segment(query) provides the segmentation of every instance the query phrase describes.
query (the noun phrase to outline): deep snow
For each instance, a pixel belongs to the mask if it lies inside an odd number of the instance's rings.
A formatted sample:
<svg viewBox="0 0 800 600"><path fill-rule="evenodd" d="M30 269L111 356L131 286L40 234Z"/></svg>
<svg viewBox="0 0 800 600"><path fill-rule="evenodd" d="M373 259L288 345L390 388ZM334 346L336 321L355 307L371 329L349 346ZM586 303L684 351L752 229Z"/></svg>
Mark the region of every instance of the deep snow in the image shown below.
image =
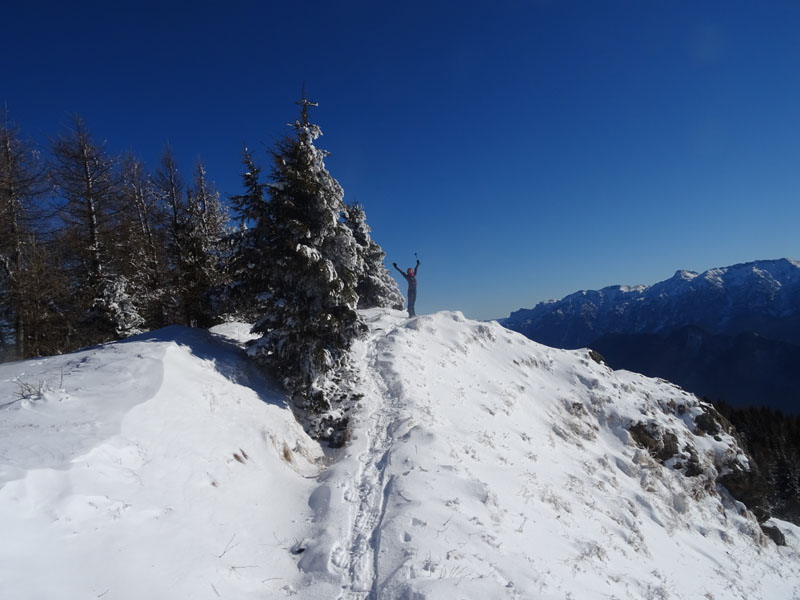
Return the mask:
<svg viewBox="0 0 800 600"><path fill-rule="evenodd" d="M26 599L327 598L357 599L618 598L790 599L800 597L800 529L777 521L789 544L780 548L764 537L752 515L712 482L722 464L744 460L731 436L694 435L693 418L702 411L698 400L670 384L593 363L586 350L564 351L541 346L494 323L477 323L453 311L407 319L402 312L375 309L362 312L370 327L369 336L354 347L363 398L352 412L352 441L339 452L324 451L301 431L280 394L250 366L241 347L246 328L232 323L209 332L174 327L72 355L0 365L0 583L4 598ZM664 467L635 445L626 428L633 422L654 423L697 451L704 473L688 478L670 462Z"/></svg>

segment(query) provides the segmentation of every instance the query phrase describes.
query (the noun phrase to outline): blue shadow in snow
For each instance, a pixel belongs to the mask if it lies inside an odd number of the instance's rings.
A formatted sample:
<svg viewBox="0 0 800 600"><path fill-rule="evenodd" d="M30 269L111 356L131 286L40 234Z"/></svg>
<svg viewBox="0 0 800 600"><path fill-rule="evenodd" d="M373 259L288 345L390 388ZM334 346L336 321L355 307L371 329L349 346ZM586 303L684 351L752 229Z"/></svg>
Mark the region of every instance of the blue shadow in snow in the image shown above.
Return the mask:
<svg viewBox="0 0 800 600"><path fill-rule="evenodd" d="M192 355L200 359L212 362L216 370L231 382L247 387L254 391L263 402L288 408L286 394L281 385L266 375L238 344L230 339L204 329L175 325L166 327L130 337L115 343L120 344L151 341L160 342L173 342L180 346L188 348Z"/></svg>

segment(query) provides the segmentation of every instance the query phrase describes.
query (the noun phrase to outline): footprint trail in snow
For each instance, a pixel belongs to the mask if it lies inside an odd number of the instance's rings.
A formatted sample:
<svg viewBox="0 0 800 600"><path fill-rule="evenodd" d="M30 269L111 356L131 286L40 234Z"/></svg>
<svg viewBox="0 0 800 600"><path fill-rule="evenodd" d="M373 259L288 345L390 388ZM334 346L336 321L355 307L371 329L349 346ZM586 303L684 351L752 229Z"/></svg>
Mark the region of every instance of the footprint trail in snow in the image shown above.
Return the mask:
<svg viewBox="0 0 800 600"><path fill-rule="evenodd" d="M363 312L371 333L356 349L363 398L352 414L352 440L321 478L310 502L315 517L298 566L307 575L299 597L347 600L396 600L561 598L726 597L746 599L788 597L800 593L799 567L764 540L756 521L713 483L725 461L735 461L740 454L733 437L697 434L693 419L704 411L699 400L669 383L626 372L615 372L591 360L587 350L561 351L536 344L494 323L473 322L454 311L406 319L398 312L376 309ZM627 429L635 422L647 422L676 437L679 449L690 447L701 463L702 476L687 477L677 467L659 464L633 440ZM710 562L719 567L709 579Z"/></svg>

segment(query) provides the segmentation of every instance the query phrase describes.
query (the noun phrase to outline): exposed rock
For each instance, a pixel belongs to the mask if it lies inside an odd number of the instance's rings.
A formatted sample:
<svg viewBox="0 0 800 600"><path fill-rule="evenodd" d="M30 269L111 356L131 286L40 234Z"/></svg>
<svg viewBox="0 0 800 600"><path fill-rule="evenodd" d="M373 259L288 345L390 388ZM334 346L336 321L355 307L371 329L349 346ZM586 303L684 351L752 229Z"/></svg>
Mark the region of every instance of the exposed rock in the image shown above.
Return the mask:
<svg viewBox="0 0 800 600"><path fill-rule="evenodd" d="M654 423L648 423L638 422L630 426L628 430L636 444L648 450L652 456L661 462L662 464L679 453L678 446L678 436L669 431L663 431Z"/></svg>
<svg viewBox="0 0 800 600"><path fill-rule="evenodd" d="M701 475L703 472L698 456L695 450L692 446L686 445L683 449L684 453L690 455L686 462L686 468L684 472L687 477L695 477Z"/></svg>
<svg viewBox="0 0 800 600"><path fill-rule="evenodd" d="M628 430L636 444L649 450L653 455L664 446L657 437L657 428L652 425L649 426L642 422L638 422L630 426Z"/></svg>
<svg viewBox="0 0 800 600"><path fill-rule="evenodd" d="M761 523L772 518L771 510L763 506L756 506L751 509L751 511L754 515L760 524Z"/></svg>
<svg viewBox="0 0 800 600"><path fill-rule="evenodd" d="M784 535L782 531L778 528L774 526L770 526L762 524L761 528L765 535L766 535L775 542L776 545L781 546L786 546L786 540Z"/></svg>
<svg viewBox="0 0 800 600"><path fill-rule="evenodd" d="M719 477L717 481L726 488L733 497L746 505L761 523L770 517L769 511L766 507L766 498L769 491L769 485L765 478L756 470L745 471L737 464L732 464L729 472Z"/></svg>
<svg viewBox="0 0 800 600"><path fill-rule="evenodd" d="M657 453L657 458L663 461L667 460L678 453L678 437L673 433L668 431L663 433L662 440L662 449Z"/></svg>
<svg viewBox="0 0 800 600"><path fill-rule="evenodd" d="M706 433L713 436L720 434L720 426L716 419L712 416L711 411L708 412L703 412L695 418L695 425L697 433ZM715 410L711 409L713 412L717 412Z"/></svg>
<svg viewBox="0 0 800 600"><path fill-rule="evenodd" d="M673 468L688 477L697 477L708 473L708 483L712 485L712 473L704 469L696 449L691 443L686 443L679 451L679 439L675 432L664 430L655 423L635 422L627 429L635 443L663 465L670 459L675 458ZM770 485L756 468L746 471L737 457L716 465L717 472L726 474L717 477L715 482L725 487L733 498L743 503L754 515L759 522L764 522L771 517L766 500ZM712 407L703 405L704 411L694 419L698 432L705 432L716 435L723 431L735 434L735 429ZM750 466L755 464L750 460Z"/></svg>
<svg viewBox="0 0 800 600"><path fill-rule="evenodd" d="M590 349L589 352L589 358L590 358L599 364L605 364L605 360L602 355L598 352Z"/></svg>

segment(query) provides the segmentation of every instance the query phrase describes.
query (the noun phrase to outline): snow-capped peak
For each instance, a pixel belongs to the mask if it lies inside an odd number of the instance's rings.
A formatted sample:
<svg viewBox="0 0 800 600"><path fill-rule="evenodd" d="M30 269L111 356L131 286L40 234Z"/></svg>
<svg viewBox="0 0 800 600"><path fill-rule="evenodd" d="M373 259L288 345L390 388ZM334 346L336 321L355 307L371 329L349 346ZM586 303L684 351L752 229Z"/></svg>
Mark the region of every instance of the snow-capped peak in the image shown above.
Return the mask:
<svg viewBox="0 0 800 600"><path fill-rule="evenodd" d="M677 270L671 279L675 280L690 281L694 279L698 276L697 272L685 270Z"/></svg>
<svg viewBox="0 0 800 600"><path fill-rule="evenodd" d="M501 322L508 327L549 345L572 348L590 345L604 334L655 333L689 325L697 325L715 333L738 334L743 326L756 324L763 329L756 332L791 341L799 332L780 332L784 318L800 311L797 300L800 295L800 262L787 259L758 261L708 270L700 274L680 269L669 279L647 286L611 286L598 290L581 291L554 302L541 303L530 309L519 309Z"/></svg>

